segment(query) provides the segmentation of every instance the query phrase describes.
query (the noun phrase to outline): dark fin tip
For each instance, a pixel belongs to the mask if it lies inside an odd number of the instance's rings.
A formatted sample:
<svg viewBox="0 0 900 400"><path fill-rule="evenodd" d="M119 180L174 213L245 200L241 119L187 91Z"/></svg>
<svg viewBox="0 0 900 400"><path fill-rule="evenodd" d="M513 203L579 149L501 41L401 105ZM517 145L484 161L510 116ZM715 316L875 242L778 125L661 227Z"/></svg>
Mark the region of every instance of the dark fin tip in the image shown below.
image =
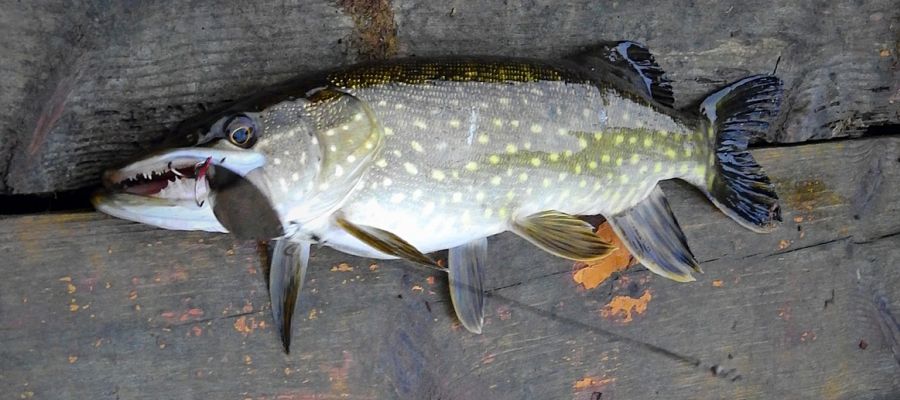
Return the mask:
<svg viewBox="0 0 900 400"><path fill-rule="evenodd" d="M779 78L769 75L757 75L742 79L708 96L701 105L701 112L708 118L715 135L715 162L714 175L707 189L707 196L725 213L747 228L759 232L770 232L781 219L778 197L772 183L747 149L751 137L765 136L780 110L783 94L783 83Z"/></svg>
<svg viewBox="0 0 900 400"><path fill-rule="evenodd" d="M664 107L674 108L674 95L670 80L666 78L664 70L657 63L654 57L647 47L642 44L631 41L614 41L612 42L605 42L581 55L578 60L604 72L611 74L620 80L619 84L625 89L635 90Z"/></svg>

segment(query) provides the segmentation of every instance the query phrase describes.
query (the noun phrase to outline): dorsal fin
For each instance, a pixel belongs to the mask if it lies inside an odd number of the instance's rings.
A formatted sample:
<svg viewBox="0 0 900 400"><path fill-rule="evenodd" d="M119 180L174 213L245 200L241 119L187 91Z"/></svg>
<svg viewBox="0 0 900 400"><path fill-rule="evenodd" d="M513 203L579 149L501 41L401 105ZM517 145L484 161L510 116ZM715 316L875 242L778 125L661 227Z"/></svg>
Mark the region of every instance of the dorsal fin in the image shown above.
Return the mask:
<svg viewBox="0 0 900 400"><path fill-rule="evenodd" d="M604 73L603 79L625 90L635 91L646 98L666 107L674 108L674 96L670 81L665 76L665 72L656 62L652 54L644 45L630 41L620 41L616 42L605 42L573 58L596 72Z"/></svg>

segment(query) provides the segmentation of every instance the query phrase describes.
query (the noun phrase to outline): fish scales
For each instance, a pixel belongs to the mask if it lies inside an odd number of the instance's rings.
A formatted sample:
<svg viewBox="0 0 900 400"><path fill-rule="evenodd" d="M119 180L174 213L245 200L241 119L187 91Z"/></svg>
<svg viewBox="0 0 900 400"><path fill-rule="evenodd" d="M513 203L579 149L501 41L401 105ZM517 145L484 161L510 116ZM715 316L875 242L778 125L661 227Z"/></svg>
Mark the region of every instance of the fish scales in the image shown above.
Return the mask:
<svg viewBox="0 0 900 400"><path fill-rule="evenodd" d="M566 80L562 70L550 81L485 81L472 74L466 79L387 81L345 89L369 105L385 133L384 147L373 168L342 208L349 219L394 232L425 252L456 246L476 237L486 237L506 230L508 219L550 209L573 214L614 214L641 201L659 180L680 177L702 181L706 162L706 138L691 127L637 99L590 81ZM357 247L341 240L354 240L339 232L335 238L322 231L318 234L342 247ZM395 75L403 70L394 66Z"/></svg>

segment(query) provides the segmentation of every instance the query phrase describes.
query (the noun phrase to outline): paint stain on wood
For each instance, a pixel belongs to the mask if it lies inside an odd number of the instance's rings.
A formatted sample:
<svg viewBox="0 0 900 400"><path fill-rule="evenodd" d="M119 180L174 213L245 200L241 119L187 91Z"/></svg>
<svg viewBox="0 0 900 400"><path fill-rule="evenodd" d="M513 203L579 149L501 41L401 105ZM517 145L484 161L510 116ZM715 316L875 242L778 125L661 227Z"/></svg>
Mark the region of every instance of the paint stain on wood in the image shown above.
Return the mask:
<svg viewBox="0 0 900 400"><path fill-rule="evenodd" d="M37 120L28 149L29 156L34 156L46 140L47 136L62 115L70 93L72 91L74 76L69 76L60 81L49 99L45 104L43 109Z"/></svg>
<svg viewBox="0 0 900 400"><path fill-rule="evenodd" d="M332 272L351 272L355 269L352 266L347 263L341 263L333 267L329 270Z"/></svg>
<svg viewBox="0 0 900 400"><path fill-rule="evenodd" d="M601 316L607 319L612 319L625 324L632 322L635 316L645 313L649 303L653 297L649 289L644 291L640 297L636 298L628 296L615 296L600 312Z"/></svg>
<svg viewBox="0 0 900 400"><path fill-rule="evenodd" d="M351 16L355 26L355 39L361 55L373 60L386 59L396 55L398 50L397 29L392 7L389 0L339 0L338 4L345 12Z"/></svg>
<svg viewBox="0 0 900 400"><path fill-rule="evenodd" d="M597 228L596 235L618 248L605 258L589 263L575 263L576 272L572 275L575 282L580 284L586 289L591 289L595 288L615 273L623 271L632 266L637 264L637 261L618 237L606 221Z"/></svg>

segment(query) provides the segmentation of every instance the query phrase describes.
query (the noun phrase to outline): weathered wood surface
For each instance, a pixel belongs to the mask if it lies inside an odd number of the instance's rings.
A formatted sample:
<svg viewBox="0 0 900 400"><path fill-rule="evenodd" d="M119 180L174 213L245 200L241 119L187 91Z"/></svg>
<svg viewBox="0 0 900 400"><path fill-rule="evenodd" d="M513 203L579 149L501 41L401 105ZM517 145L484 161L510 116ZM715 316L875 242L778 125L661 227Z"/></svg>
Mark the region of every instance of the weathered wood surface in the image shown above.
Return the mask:
<svg viewBox="0 0 900 400"><path fill-rule="evenodd" d="M754 150L754 154L773 178L783 199L785 223L773 234L758 235L738 227L685 185L670 183L663 186L705 272L696 283L680 284L657 277L637 266L589 291L574 283L572 263L548 255L510 234L492 237L487 285L491 290L483 335L471 335L459 327L451 313L445 280L400 262L374 262L322 249L314 250L309 280L302 297L292 354L284 355L272 325L257 245L221 235L165 231L92 213L12 217L0 220L0 371L0 392L13 398L133 399L182 398L315 399L360 398L444 399L896 399L900 395L900 191L900 137L883 137Z"/></svg>
<svg viewBox="0 0 900 400"><path fill-rule="evenodd" d="M0 137L0 193L39 193L73 189L96 184L101 170L143 152L179 122L216 104L251 94L260 88L304 73L372 58L464 54L478 54L557 58L606 39L632 39L647 43L674 81L679 106L691 104L715 88L744 75L771 72L781 56L778 74L785 79L788 93L783 119L767 141L792 142L860 134L869 125L900 124L900 70L898 64L900 7L892 0L845 2L751 0L742 2L616 1L566 0L493 1L459 0L448 2L400 0L219 1L215 2L129 1L72 2L59 0L18 1L0 1Z"/></svg>

